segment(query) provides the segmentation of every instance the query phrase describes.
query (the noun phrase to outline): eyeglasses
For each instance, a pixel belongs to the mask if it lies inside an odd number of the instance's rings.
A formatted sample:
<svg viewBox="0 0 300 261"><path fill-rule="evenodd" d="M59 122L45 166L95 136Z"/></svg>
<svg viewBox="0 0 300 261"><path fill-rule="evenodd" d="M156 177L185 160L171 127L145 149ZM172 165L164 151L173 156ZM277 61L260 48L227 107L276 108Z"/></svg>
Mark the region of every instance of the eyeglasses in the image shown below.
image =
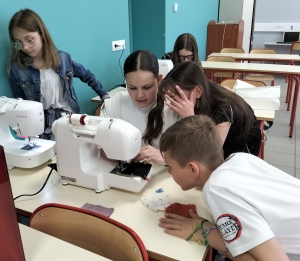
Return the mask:
<svg viewBox="0 0 300 261"><path fill-rule="evenodd" d="M190 61L193 60L194 56L195 55L188 55L186 56L180 55L178 56L181 61L187 60L186 59Z"/></svg>
<svg viewBox="0 0 300 261"><path fill-rule="evenodd" d="M33 37L29 39L25 39L24 42L24 43L21 41L16 41L12 43L12 47L16 49L16 50L20 50L24 48L24 44L25 45L29 47L34 47L36 43L35 40L37 38Z"/></svg>

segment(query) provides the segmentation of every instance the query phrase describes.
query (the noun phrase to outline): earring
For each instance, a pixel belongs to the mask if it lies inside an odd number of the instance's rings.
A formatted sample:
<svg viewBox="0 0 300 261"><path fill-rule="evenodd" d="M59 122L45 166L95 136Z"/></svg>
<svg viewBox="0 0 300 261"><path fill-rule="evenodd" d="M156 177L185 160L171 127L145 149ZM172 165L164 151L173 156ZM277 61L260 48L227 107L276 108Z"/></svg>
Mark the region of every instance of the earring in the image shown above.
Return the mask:
<svg viewBox="0 0 300 261"><path fill-rule="evenodd" d="M197 99L196 106L196 108L199 108L199 102L200 104L199 99Z"/></svg>

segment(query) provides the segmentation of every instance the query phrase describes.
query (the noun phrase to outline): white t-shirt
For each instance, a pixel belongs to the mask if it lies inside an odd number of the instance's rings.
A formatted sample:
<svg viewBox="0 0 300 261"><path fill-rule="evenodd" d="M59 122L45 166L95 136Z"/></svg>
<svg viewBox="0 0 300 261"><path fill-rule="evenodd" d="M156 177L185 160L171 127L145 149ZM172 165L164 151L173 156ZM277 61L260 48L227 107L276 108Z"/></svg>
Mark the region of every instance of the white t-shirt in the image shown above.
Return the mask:
<svg viewBox="0 0 300 261"><path fill-rule="evenodd" d="M126 121L134 126L139 129L142 135L143 135L146 129L148 117L149 112L155 107L156 101L145 108L141 108L133 102L129 95L127 91L121 91L117 93L110 99L105 99L104 104L101 111L100 116L105 117L109 117L121 119ZM169 127L175 123L179 118L178 114L173 111L166 106L164 106L163 118L164 124L162 133ZM159 139L153 141L154 148L159 148ZM142 140L142 147L146 145Z"/></svg>
<svg viewBox="0 0 300 261"><path fill-rule="evenodd" d="M68 101L67 101L65 92L64 92L62 83L59 75L52 69L40 69L41 91L41 103L43 104L43 108L44 110L48 110L50 108L60 108L70 112L72 112L72 110Z"/></svg>
<svg viewBox="0 0 300 261"><path fill-rule="evenodd" d="M250 154L244 153L236 153L213 172L203 188L203 199L212 214L220 232L231 254L236 256L245 252L266 241L274 236L291 260L300 261L300 180L293 177L270 165L264 161Z"/></svg>

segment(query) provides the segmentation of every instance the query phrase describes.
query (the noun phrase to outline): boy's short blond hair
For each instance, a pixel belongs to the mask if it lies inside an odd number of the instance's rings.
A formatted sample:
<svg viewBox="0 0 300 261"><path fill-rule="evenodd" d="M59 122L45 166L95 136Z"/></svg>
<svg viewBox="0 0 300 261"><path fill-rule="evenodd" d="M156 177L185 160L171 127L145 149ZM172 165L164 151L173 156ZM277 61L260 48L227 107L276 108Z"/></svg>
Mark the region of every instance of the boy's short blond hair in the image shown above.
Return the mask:
<svg viewBox="0 0 300 261"><path fill-rule="evenodd" d="M223 146L221 139L216 129L215 124L212 119L204 115L196 115L187 117L177 122L166 130L166 131L162 136L160 140L160 151L165 152L167 151L172 158L183 168L191 161L197 161L203 164L210 170L215 170L224 161Z"/></svg>

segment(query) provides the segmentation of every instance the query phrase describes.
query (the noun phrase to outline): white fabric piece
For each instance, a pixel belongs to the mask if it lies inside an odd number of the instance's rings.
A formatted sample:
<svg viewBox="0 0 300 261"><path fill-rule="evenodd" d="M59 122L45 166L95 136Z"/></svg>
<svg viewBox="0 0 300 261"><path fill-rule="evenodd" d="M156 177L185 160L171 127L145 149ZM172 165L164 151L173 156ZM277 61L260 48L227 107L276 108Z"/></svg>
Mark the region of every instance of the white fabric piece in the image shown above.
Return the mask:
<svg viewBox="0 0 300 261"><path fill-rule="evenodd" d="M217 225L226 243L227 247L234 257L249 250L275 236L276 239L284 250L289 256L291 261L300 260L300 180L297 179L270 165L264 161L250 154L244 153L236 153L212 173L205 185L203 189L203 199L212 214Z"/></svg>
<svg viewBox="0 0 300 261"><path fill-rule="evenodd" d="M72 110L65 96L65 92L64 92L62 83L59 75L52 69L41 69L40 71L41 89L41 103L43 104L43 108L44 110L48 110L50 108L60 108L70 112L72 112Z"/></svg>
<svg viewBox="0 0 300 261"><path fill-rule="evenodd" d="M121 91L117 93L110 99L105 99L104 104L101 111L100 116L105 117L119 118L128 122L140 130L141 134L143 135L146 129L148 116L148 113L155 107L156 103L151 104L145 108L141 108L133 102L129 95L127 91ZM173 111L166 106L165 105L163 113L163 118L164 124L162 134L169 127L175 123L176 121L180 119L177 113ZM153 141L154 148L159 148L159 139ZM146 145L142 140L141 146L143 147Z"/></svg>
<svg viewBox="0 0 300 261"><path fill-rule="evenodd" d="M168 195L159 195L161 196L145 197L141 197L141 200L144 206L152 210L156 211L160 210L163 211L171 204L170 199Z"/></svg>
<svg viewBox="0 0 300 261"><path fill-rule="evenodd" d="M280 108L280 86L274 86L256 87L246 82L238 80L237 79L234 88L231 90L240 96L255 110L279 110Z"/></svg>

